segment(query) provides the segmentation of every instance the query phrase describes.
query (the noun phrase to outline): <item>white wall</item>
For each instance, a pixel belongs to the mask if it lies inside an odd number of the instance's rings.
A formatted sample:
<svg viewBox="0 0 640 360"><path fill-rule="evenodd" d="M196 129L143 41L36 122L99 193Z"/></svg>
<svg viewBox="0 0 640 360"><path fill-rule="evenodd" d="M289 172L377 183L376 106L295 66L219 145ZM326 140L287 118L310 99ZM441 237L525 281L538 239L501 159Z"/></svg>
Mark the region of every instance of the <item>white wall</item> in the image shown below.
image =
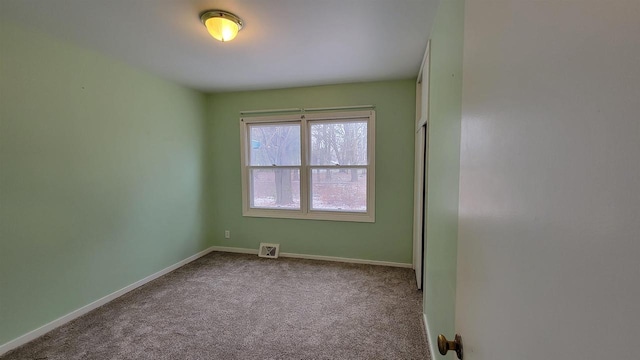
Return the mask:
<svg viewBox="0 0 640 360"><path fill-rule="evenodd" d="M463 337L467 360L534 359L636 359L640 320L640 0L512 1L467 1L465 11L465 34L463 76L463 94L456 327Z"/></svg>

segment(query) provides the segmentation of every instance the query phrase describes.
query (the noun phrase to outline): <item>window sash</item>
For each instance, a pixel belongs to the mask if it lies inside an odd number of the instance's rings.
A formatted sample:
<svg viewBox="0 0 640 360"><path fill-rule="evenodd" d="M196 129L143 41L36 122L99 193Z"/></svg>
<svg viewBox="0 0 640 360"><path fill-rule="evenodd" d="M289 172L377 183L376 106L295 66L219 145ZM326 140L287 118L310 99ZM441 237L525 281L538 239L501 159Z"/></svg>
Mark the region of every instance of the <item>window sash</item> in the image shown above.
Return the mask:
<svg viewBox="0 0 640 360"><path fill-rule="evenodd" d="M316 120L309 120L307 123L307 135L310 140L307 149L308 153L307 156L308 160L307 164L314 166L329 166L342 165L346 166L359 165L368 165L370 160L369 159L368 145L369 139L369 131L368 129L369 123L368 119L362 118L350 118L346 119ZM360 162L356 159L351 159L359 162L356 164L340 164L339 160L334 164L323 164L314 162L312 158L314 154L313 145L313 140L312 127L319 125L335 125L339 124L344 125L350 124L353 125L359 123L365 123L367 131L365 135L365 143L366 147L365 162ZM338 157L337 149L334 148L335 156ZM341 155L345 156L345 152L340 154ZM347 128L343 128L346 133ZM359 141L356 137L354 140Z"/></svg>
<svg viewBox="0 0 640 360"><path fill-rule="evenodd" d="M247 146L245 150L247 153L247 164L254 166L298 166L302 165L301 132L302 123L298 122L271 122L267 123L247 123ZM284 137L280 131L287 127L292 128L297 128L298 133L292 132L288 132ZM263 133L266 131L270 134L269 138L258 136L254 138L254 129ZM294 154L294 152L290 152L291 148L287 149L287 147L300 148L297 154L297 158L289 156ZM259 146L254 148L254 140ZM269 127L273 129L277 128L280 130L273 130L269 131ZM267 160L266 165L257 165L263 163ZM285 141L288 137L290 142Z"/></svg>
<svg viewBox="0 0 640 360"><path fill-rule="evenodd" d="M309 212L316 212L320 211L342 213L357 213L366 214L368 210L369 189L368 180L368 166L360 165L362 166L309 166L309 185ZM334 191L342 192L342 196L350 198L351 202L344 205L345 209L336 204L337 199L332 199L332 195L327 199L322 199L322 193L318 194L317 199L320 204L327 203L324 207L320 206L314 207L314 201L316 197L315 191L316 187L330 187L333 185L339 187ZM364 183L365 190L363 195L360 188L362 184L358 181L353 182L353 175L352 170L356 170L356 179L359 177L358 170L365 170L367 174ZM331 181L336 177L341 176L339 173L332 175L330 181L327 180L326 175L338 170L348 170L347 175L342 175L342 177L347 177L349 181ZM323 174L319 170L326 170L324 181L314 182L313 170L318 170L317 176L319 177ZM364 209L355 209L361 201L364 203Z"/></svg>
<svg viewBox="0 0 640 360"><path fill-rule="evenodd" d="M302 171L301 167L291 166L250 166L248 169L249 189L248 187L249 197L249 206L253 209L267 209L284 210L297 211L302 209L301 198L303 196L302 191L301 173ZM297 189L294 185L294 181L291 179L291 188L287 190L290 194L291 198L291 203L282 204L278 204L278 198L276 182L278 178L277 170L297 170L298 176L298 184ZM269 187L270 183L267 181L260 182L263 184L257 184L254 170L265 170L274 171L273 176L274 180L273 184L275 187L276 193L274 197L275 205L269 206L265 200L265 197L256 197L257 187L268 188L261 191L263 193L271 193ZM256 205L256 200L260 200L265 204L262 206ZM295 206L296 202L296 196L297 194L297 207ZM266 199L271 198L267 196Z"/></svg>

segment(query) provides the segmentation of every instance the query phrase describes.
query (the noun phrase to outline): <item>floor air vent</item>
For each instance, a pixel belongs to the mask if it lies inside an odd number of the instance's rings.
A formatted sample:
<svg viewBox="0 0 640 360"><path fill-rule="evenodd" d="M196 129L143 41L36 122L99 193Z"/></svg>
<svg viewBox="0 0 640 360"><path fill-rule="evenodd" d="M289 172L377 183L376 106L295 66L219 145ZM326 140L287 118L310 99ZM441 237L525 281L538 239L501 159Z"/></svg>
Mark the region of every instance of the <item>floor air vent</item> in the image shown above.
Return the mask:
<svg viewBox="0 0 640 360"><path fill-rule="evenodd" d="M279 244L264 243L260 243L260 246L258 254L259 257L272 258L277 258L279 254Z"/></svg>

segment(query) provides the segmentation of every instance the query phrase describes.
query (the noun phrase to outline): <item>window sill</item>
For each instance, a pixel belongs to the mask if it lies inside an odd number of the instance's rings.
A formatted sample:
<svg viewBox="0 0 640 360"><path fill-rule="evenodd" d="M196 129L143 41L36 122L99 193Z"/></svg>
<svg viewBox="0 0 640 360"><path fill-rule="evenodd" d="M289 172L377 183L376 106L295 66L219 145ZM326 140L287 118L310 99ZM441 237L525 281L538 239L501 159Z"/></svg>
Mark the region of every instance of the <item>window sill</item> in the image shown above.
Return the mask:
<svg viewBox="0 0 640 360"><path fill-rule="evenodd" d="M243 211L243 216L248 217L278 218L283 219L297 219L318 220L329 221L352 222L360 222L375 223L375 214L365 213L351 213L343 212L321 211L311 211L307 213L293 210L293 211L274 209L250 209Z"/></svg>

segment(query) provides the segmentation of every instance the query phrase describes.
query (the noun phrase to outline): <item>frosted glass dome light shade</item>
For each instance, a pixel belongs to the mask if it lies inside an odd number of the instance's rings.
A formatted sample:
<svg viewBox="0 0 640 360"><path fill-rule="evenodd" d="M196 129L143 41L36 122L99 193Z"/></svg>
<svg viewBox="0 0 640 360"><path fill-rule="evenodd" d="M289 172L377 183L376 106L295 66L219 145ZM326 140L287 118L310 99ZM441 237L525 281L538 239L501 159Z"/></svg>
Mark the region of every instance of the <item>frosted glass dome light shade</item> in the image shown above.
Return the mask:
<svg viewBox="0 0 640 360"><path fill-rule="evenodd" d="M239 31L243 26L242 20L237 16L231 13L219 10L210 10L200 14L201 21L205 26L212 37L222 42L226 42L234 39Z"/></svg>

